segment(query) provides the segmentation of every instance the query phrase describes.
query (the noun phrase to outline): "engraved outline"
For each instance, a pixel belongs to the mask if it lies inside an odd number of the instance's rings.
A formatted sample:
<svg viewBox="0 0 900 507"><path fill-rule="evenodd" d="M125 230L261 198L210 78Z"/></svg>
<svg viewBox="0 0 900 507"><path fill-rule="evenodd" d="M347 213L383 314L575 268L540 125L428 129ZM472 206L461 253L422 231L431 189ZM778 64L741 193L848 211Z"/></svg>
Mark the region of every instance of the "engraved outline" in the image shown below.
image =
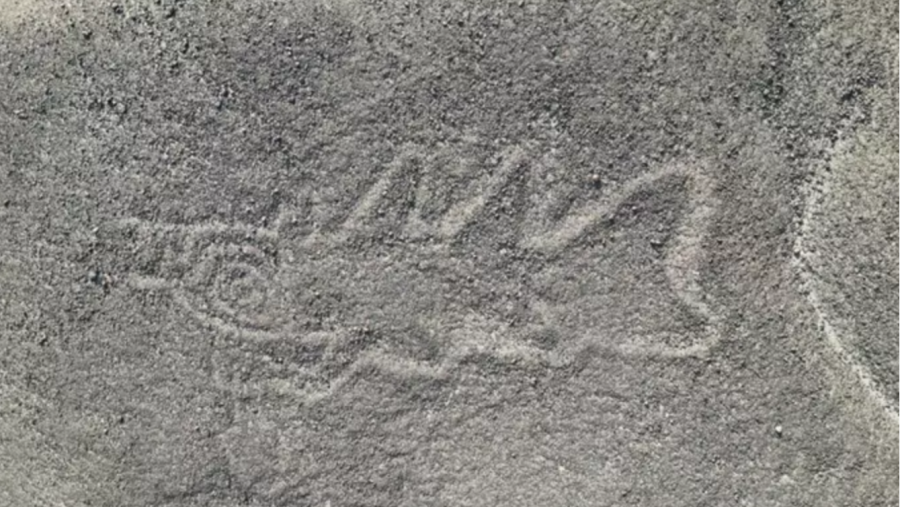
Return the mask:
<svg viewBox="0 0 900 507"><path fill-rule="evenodd" d="M674 246L667 249L663 262L670 286L677 298L706 320L706 338L688 347L675 347L663 345L620 345L611 348L629 355L672 357L704 356L722 339L719 330L721 317L710 308L711 297L702 287L700 281L702 275L700 267L704 255L703 243L708 235L708 230L719 203L714 193L714 182L709 173L710 169L706 163L694 161L689 165L682 162L669 164L656 171L643 174L621 185L598 201L587 203L544 234L533 236L523 243L525 247L548 254L559 253L588 230L595 223L612 217L623 203L636 192L667 177L680 176L685 178L688 191L690 208L673 238Z"/></svg>
<svg viewBox="0 0 900 507"><path fill-rule="evenodd" d="M704 241L712 218L718 206L708 165L695 161L691 164L674 163L641 175L613 189L600 199L586 204L546 231L520 241L519 248L550 254L561 252L597 222L610 217L634 193L667 177L684 177L689 199L688 206L663 260L665 272L675 296L705 320L706 336L686 348L658 344L598 345L626 355L665 357L703 356L720 341L719 318L710 306L711 296L705 292L700 283ZM462 358L477 354L486 353L513 361L560 366L569 362L573 351L588 345L582 335L572 345L556 350L543 350L520 340L520 333L480 315L471 315L461 328L451 330L444 359L436 365L425 364L413 358L399 357L379 346L361 351L353 363L338 376L326 382L327 388L312 392L290 386L280 386L311 401L326 397L361 369L372 366L384 371L405 375L412 373L430 377L445 377ZM532 146L527 143L502 150L498 169L480 180L480 192L451 206L439 219L429 223L412 214L406 217L406 227L414 220L442 243L450 242L475 221L488 202L506 188L513 175L520 171ZM416 147L406 145L364 196L336 232L326 235L314 230L298 242L297 246L333 248L345 244L379 206L394 183L406 174L405 162L416 153ZM278 245L280 225L295 211L282 209L274 223L275 229L259 228L244 224L231 225L217 222L183 225L148 222L133 218L120 221L118 226L135 228L146 233L160 231L184 236L184 257L189 258L197 247L201 236L223 234L259 237ZM200 322L225 333L258 342L284 338L291 327L274 330L248 329L197 307L187 298L184 280L169 280L132 274L128 278L129 284L138 289L168 289L177 303ZM300 338L303 342L344 343L352 330L343 328L333 331L304 332ZM536 304L536 314L546 314L546 302Z"/></svg>

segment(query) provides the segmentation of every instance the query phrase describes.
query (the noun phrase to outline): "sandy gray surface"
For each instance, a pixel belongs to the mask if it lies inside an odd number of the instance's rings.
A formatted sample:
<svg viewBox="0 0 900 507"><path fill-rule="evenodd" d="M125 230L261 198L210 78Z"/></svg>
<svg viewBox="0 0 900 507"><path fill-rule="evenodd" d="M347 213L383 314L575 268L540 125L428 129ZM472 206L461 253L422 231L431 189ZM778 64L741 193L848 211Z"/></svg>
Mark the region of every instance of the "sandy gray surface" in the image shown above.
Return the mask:
<svg viewBox="0 0 900 507"><path fill-rule="evenodd" d="M897 7L889 2L751 1L452 2L225 2L133 1L60 4L6 0L0 23L0 506L619 506L878 506L898 503L898 242Z"/></svg>

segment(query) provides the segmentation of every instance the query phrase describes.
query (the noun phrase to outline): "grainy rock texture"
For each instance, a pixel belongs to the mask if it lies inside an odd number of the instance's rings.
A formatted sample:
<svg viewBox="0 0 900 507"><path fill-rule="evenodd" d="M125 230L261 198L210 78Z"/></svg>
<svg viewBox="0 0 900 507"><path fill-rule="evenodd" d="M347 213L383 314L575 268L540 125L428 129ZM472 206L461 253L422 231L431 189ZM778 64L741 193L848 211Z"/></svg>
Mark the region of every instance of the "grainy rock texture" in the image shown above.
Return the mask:
<svg viewBox="0 0 900 507"><path fill-rule="evenodd" d="M898 499L898 244L897 5L879 1L518 1L508 2L319 0L306 2L136 0L67 2L1 0L0 18L0 506L500 506L616 505L667 506L897 505Z"/></svg>

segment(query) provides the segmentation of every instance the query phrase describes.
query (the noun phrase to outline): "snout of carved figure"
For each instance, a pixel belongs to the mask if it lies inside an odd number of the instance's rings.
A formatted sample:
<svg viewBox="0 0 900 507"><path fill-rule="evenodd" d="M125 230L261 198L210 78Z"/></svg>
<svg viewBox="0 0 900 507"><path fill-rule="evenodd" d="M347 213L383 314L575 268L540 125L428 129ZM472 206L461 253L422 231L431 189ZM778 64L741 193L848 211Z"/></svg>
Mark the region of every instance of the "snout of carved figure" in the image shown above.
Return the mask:
<svg viewBox="0 0 900 507"><path fill-rule="evenodd" d="M183 225L134 220L124 220L106 233L123 241L117 252L117 262L131 286L142 289L169 291L177 302L202 323L223 331L258 339L267 339L284 332L291 324L291 293L280 274L281 267L277 232L240 224L235 225L212 223Z"/></svg>

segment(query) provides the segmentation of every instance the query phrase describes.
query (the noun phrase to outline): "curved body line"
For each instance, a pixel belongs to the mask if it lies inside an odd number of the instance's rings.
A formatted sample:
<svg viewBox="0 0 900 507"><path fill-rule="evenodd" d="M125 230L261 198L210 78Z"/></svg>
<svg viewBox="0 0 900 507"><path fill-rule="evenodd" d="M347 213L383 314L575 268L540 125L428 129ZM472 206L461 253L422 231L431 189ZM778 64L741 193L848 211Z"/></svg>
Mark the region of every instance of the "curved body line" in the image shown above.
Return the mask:
<svg viewBox="0 0 900 507"><path fill-rule="evenodd" d="M818 326L832 355L848 372L879 412L885 414L894 426L900 424L900 416L896 400L891 400L878 388L870 369L860 362L845 344L838 331L832 323L832 318L826 309L816 285L815 271L810 260L816 254L807 249L804 238L810 231L813 216L822 196L830 191L830 179L824 178L823 188L817 191L808 184L804 193L804 206L800 223L800 233L795 236L794 249L800 255L792 257L792 265L798 274L808 302L814 312ZM848 333L845 329L840 333Z"/></svg>

